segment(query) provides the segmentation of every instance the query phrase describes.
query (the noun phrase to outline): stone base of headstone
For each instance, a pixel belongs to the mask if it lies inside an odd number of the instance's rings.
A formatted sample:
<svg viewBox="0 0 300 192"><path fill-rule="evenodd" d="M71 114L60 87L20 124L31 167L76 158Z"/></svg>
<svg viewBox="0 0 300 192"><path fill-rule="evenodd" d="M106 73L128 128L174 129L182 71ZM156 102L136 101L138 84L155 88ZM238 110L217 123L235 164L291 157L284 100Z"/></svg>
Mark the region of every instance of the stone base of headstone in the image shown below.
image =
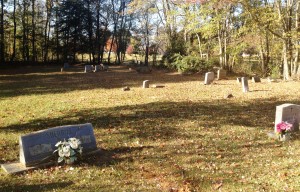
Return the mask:
<svg viewBox="0 0 300 192"><path fill-rule="evenodd" d="M291 136L290 134L286 134L282 136L279 135L273 132L269 132L268 134L267 132L267 135L269 138L284 142L291 140Z"/></svg>
<svg viewBox="0 0 300 192"><path fill-rule="evenodd" d="M164 88L166 86L164 85L156 84L151 87L155 88Z"/></svg>
<svg viewBox="0 0 300 192"><path fill-rule="evenodd" d="M28 166L26 167L23 163L19 162L9 163L5 164L1 164L1 168L8 174L17 174L22 173L27 171L32 170L49 167L49 166L53 166L53 165L57 164L57 161L53 161L45 163L44 163L33 166ZM87 153L85 153L81 156L84 156L82 157L89 156L100 153L103 151L100 149L98 149Z"/></svg>

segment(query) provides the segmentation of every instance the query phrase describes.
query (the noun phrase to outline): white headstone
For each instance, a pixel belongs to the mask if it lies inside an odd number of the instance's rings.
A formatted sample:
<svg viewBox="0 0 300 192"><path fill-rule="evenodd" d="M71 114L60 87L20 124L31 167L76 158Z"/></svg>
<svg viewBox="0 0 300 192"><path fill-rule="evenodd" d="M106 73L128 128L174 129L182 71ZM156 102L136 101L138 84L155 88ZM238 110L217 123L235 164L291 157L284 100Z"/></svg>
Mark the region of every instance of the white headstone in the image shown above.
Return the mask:
<svg viewBox="0 0 300 192"><path fill-rule="evenodd" d="M143 88L149 88L149 83L150 81L149 80L145 80L144 82L143 80Z"/></svg>
<svg viewBox="0 0 300 192"><path fill-rule="evenodd" d="M205 75L205 79L204 84L207 85L211 83L212 81L213 83L214 77L214 73L212 72L207 72Z"/></svg>
<svg viewBox="0 0 300 192"><path fill-rule="evenodd" d="M274 129L276 133L276 126L277 124L282 122L283 121L294 122L293 130L297 131L299 130L300 114L300 105L290 104L283 104L276 107L275 124Z"/></svg>
<svg viewBox="0 0 300 192"><path fill-rule="evenodd" d="M217 78L218 80L225 79L226 78L226 74L227 74L226 70L222 69L219 69L217 73Z"/></svg>
<svg viewBox="0 0 300 192"><path fill-rule="evenodd" d="M247 77L243 77L241 78L242 84L242 88L244 93L249 92L248 82L248 78Z"/></svg>
<svg viewBox="0 0 300 192"><path fill-rule="evenodd" d="M85 73L90 72L92 72L93 68L92 65L85 65L85 70L84 71Z"/></svg>

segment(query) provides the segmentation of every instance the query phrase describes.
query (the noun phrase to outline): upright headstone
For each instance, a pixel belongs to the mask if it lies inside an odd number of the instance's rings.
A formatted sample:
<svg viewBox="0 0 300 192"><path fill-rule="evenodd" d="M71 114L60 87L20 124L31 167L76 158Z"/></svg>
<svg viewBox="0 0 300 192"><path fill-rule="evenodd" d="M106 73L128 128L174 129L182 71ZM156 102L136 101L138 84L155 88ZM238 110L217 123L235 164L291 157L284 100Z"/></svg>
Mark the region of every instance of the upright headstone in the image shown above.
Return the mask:
<svg viewBox="0 0 300 192"><path fill-rule="evenodd" d="M85 65L85 70L84 71L85 73L90 72L94 71L93 70L93 69L92 65Z"/></svg>
<svg viewBox="0 0 300 192"><path fill-rule="evenodd" d="M219 69L217 73L217 78L218 80L225 79L226 78L226 74L227 74L226 70L222 69Z"/></svg>
<svg viewBox="0 0 300 192"><path fill-rule="evenodd" d="M43 130L20 136L19 140L20 154L20 162L16 163L11 163L0 165L4 170L9 173L14 173L24 171L40 165L49 163L49 159L53 158L53 153L56 148L55 145L57 142L67 140L70 138L74 137L78 139L82 142L81 146L83 147L83 153L86 154L97 150L96 140L94 134L92 125L89 123L86 124L72 125L56 127Z"/></svg>
<svg viewBox="0 0 300 192"><path fill-rule="evenodd" d="M63 66L64 69L69 68L69 63L64 63L64 68Z"/></svg>
<svg viewBox="0 0 300 192"><path fill-rule="evenodd" d="M261 82L261 81L260 77L256 76L252 77L252 82L255 83Z"/></svg>
<svg viewBox="0 0 300 192"><path fill-rule="evenodd" d="M101 70L106 71L108 71L108 67L109 69L108 65L100 64Z"/></svg>
<svg viewBox="0 0 300 192"><path fill-rule="evenodd" d="M207 85L208 85L213 82L214 78L214 73L212 72L207 72L205 75L205 79L204 84Z"/></svg>
<svg viewBox="0 0 300 192"><path fill-rule="evenodd" d="M248 82L248 78L247 77L243 77L241 78L242 84L242 88L244 93L249 92Z"/></svg>
<svg viewBox="0 0 300 192"><path fill-rule="evenodd" d="M281 121L288 122L293 122L293 129L294 131L298 131L299 130L300 114L300 105L290 104L281 104L283 105L276 106L275 124L275 125L274 129L276 133L276 126L277 124L283 122Z"/></svg>
<svg viewBox="0 0 300 192"><path fill-rule="evenodd" d="M149 83L150 81L149 80L145 80L144 82L143 80L143 88L149 88Z"/></svg>
<svg viewBox="0 0 300 192"><path fill-rule="evenodd" d="M95 65L94 70L94 72L97 72L101 70L101 66L99 65Z"/></svg>

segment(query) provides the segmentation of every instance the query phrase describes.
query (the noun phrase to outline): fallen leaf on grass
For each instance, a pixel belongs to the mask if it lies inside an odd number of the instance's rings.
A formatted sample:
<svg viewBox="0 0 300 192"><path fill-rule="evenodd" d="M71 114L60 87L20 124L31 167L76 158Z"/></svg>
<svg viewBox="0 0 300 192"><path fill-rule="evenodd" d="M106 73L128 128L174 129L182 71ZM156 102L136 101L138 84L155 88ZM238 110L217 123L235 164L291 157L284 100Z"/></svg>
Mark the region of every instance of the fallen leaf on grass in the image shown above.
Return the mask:
<svg viewBox="0 0 300 192"><path fill-rule="evenodd" d="M221 183L218 183L214 185L214 189L217 190L221 188L223 184L223 182L219 182Z"/></svg>

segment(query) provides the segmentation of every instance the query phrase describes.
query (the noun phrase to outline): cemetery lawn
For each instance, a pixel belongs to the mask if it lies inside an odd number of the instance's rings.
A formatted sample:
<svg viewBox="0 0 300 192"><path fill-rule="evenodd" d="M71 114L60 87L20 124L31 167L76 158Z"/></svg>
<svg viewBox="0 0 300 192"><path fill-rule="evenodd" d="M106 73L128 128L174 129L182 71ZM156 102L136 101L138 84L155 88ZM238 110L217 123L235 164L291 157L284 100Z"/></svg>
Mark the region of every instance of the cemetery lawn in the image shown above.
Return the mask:
<svg viewBox="0 0 300 192"><path fill-rule="evenodd" d="M226 80L215 81L212 85L203 85L204 76L200 74L185 76L156 70L151 74L139 74L124 67L111 67L109 72L83 73L83 67L74 67L61 74L60 68L43 66L0 71L0 163L14 162L19 160L19 150L18 139L20 135L57 126L92 122L98 147L103 150L100 154L87 158L74 166L53 166L16 175L8 175L1 169L0 174L0 191L205 191L300 191L300 139L298 135L294 135L292 140L284 143L268 138L267 133L273 131L276 105L287 103L299 104L300 92L300 82L284 82L268 83L265 79L255 84L249 81L250 93L242 93L242 86L236 82L235 77L230 77ZM154 84L164 84L164 88L141 89L143 80L150 80L150 86ZM235 97L224 100L224 95L230 93ZM123 86L129 86L131 91L121 91Z"/></svg>

